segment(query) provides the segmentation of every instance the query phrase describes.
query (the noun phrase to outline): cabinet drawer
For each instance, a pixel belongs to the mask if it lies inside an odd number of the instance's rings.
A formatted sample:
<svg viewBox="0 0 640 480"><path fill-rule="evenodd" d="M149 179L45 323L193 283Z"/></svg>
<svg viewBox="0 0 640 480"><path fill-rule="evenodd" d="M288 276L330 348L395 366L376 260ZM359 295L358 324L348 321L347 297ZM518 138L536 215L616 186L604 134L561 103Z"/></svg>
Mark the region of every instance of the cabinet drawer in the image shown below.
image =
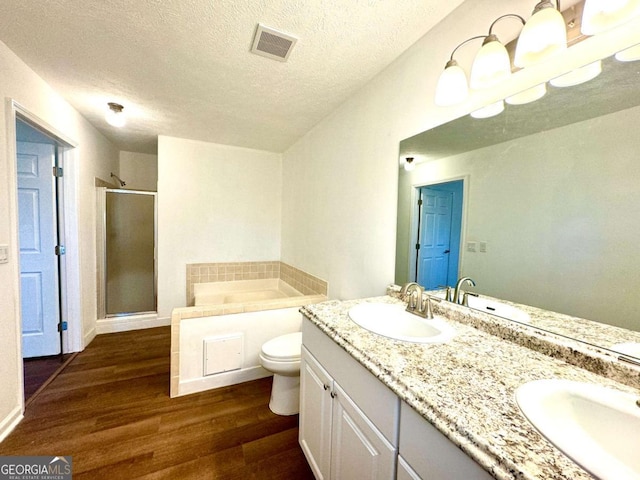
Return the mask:
<svg viewBox="0 0 640 480"><path fill-rule="evenodd" d="M303 317L302 331L303 335L303 343L319 362L339 384L375 426L394 447L398 445L398 418L400 406L400 400L392 391L325 334L308 319Z"/></svg>
<svg viewBox="0 0 640 480"><path fill-rule="evenodd" d="M432 480L493 480L492 476L478 464L462 451L444 435L403 401L401 406L399 452L402 458L411 466L412 472L422 478Z"/></svg>

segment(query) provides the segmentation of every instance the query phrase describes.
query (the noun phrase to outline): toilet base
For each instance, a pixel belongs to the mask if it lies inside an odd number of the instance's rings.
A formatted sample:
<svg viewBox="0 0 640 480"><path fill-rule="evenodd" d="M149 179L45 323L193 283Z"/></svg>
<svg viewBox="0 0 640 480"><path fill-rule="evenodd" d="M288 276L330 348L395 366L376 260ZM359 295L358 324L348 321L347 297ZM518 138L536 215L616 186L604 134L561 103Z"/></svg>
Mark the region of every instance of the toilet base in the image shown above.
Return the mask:
<svg viewBox="0 0 640 480"><path fill-rule="evenodd" d="M285 376L274 374L269 407L272 412L276 414L285 416L299 414L299 404L300 376Z"/></svg>

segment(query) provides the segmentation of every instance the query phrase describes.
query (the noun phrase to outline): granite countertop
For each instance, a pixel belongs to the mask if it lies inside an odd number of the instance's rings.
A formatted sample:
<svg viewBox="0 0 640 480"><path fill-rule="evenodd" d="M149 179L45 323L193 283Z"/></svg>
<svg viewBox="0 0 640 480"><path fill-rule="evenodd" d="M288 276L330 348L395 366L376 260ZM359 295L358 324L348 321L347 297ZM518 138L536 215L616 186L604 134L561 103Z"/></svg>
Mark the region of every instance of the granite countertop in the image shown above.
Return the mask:
<svg viewBox="0 0 640 480"><path fill-rule="evenodd" d="M456 336L446 344L418 344L399 341L378 335L361 328L348 318L348 309L361 302L403 303L396 298L384 296L350 301L331 301L302 307L301 312L367 369L496 478L503 479L589 479L593 477L564 455L541 436L522 415L515 401L515 391L520 385L536 379L558 378L598 384L637 394L635 389L526 347L507 341L463 323L451 319L447 320L456 330ZM447 310L446 306L438 309L441 313Z"/></svg>
<svg viewBox="0 0 640 480"><path fill-rule="evenodd" d="M640 332L634 331L608 324L564 314L489 296L482 294L483 298L514 307L523 311L529 315L530 319L527 325L583 342L598 348L611 350L612 354L616 355L623 352L618 352L611 348L617 344L634 343L640 344ZM435 295L442 292L440 289L428 292ZM398 292L400 287L397 287Z"/></svg>

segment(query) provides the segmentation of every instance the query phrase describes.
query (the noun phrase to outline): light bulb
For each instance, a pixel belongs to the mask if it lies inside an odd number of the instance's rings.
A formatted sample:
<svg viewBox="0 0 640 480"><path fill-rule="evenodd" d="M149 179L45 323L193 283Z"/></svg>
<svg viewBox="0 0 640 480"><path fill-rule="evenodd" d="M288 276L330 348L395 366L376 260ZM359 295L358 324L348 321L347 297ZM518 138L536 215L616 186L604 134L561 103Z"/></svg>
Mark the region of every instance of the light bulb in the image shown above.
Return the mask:
<svg viewBox="0 0 640 480"><path fill-rule="evenodd" d="M466 74L462 68L458 65L456 61L452 59L447 64L440 76L437 84L435 96L435 104L439 106L449 106L461 103L468 97L468 86Z"/></svg>
<svg viewBox="0 0 640 480"><path fill-rule="evenodd" d="M527 67L541 62L561 52L567 48L567 34L564 19L561 13L550 4L547 6L540 6L545 2L541 2L534 11L534 13L524 26L517 42L514 63L518 67Z"/></svg>
<svg viewBox="0 0 640 480"><path fill-rule="evenodd" d="M495 35L491 34L485 40L482 47L478 52L473 62L470 77L470 87L473 89L483 89L493 87L508 78L511 74L511 67L509 55L504 45L499 41Z"/></svg>
<svg viewBox="0 0 640 480"><path fill-rule="evenodd" d="M486 106L482 108L470 113L470 116L474 118L481 119L492 117L497 115L503 112L504 108L504 100L499 101L494 103Z"/></svg>
<svg viewBox="0 0 640 480"><path fill-rule="evenodd" d="M586 0L583 12L581 26L581 32L586 35L594 35L614 28L632 19L640 14L640 0Z"/></svg>
<svg viewBox="0 0 640 480"><path fill-rule="evenodd" d="M600 60L589 64L550 80L550 84L556 87L568 87L578 85L584 83L597 77L602 71L602 64Z"/></svg>
<svg viewBox="0 0 640 480"><path fill-rule="evenodd" d="M111 125L119 128L123 127L126 123L126 117L124 113L124 107L118 103L108 102L108 109L105 115L105 120Z"/></svg>
<svg viewBox="0 0 640 480"><path fill-rule="evenodd" d="M507 104L514 105L521 105L533 102L541 98L545 95L547 91L546 87L546 83L542 83L523 91L506 98L505 100Z"/></svg>

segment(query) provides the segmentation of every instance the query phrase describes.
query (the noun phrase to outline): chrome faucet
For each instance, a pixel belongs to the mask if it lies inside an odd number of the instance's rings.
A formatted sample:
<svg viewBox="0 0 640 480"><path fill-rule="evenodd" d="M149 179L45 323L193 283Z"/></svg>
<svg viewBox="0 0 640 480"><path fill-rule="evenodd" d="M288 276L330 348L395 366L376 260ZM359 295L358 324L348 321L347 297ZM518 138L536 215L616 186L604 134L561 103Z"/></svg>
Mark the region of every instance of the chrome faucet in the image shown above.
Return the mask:
<svg viewBox="0 0 640 480"><path fill-rule="evenodd" d="M415 282L411 282L404 285L401 290L401 294L404 299L407 295L409 296L406 311L428 319L433 319L433 315L431 301L432 299L439 301L440 299L433 298L429 295L424 295L424 288Z"/></svg>
<svg viewBox="0 0 640 480"><path fill-rule="evenodd" d="M475 287L476 285L474 281L469 277L463 277L458 280L455 287L452 300L454 303L461 304L461 300L460 296L462 291L461 288L464 283L468 283L471 286Z"/></svg>
<svg viewBox="0 0 640 480"><path fill-rule="evenodd" d="M408 296L407 311L412 313L421 312L422 310L422 299L424 290L418 283L414 282L409 282L402 287L401 292L403 299Z"/></svg>
<svg viewBox="0 0 640 480"><path fill-rule="evenodd" d="M409 296L407 303L407 312L412 313L424 318L433 318L433 314L431 312L431 304L429 301L429 296L425 297L423 288L415 282L410 282L404 285L400 291L403 299L407 296Z"/></svg>

